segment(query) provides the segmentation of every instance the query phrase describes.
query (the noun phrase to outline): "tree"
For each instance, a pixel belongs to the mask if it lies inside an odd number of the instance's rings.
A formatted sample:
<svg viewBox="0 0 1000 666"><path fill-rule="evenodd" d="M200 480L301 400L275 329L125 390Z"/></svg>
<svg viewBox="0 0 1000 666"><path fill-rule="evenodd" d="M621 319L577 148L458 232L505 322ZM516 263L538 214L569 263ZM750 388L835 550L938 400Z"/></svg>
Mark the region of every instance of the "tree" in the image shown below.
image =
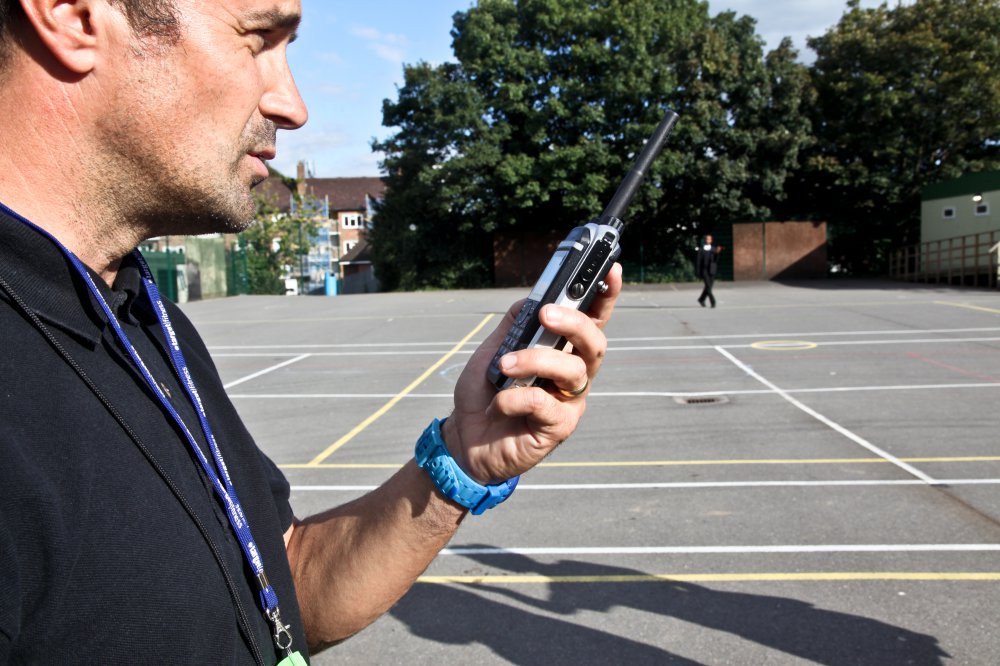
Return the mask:
<svg viewBox="0 0 1000 666"><path fill-rule="evenodd" d="M299 203L294 214L284 212L275 194L267 195L255 190L254 195L258 205L254 223L239 236L246 248L249 294L285 294L284 277L289 273L289 267L298 267L304 255L308 253L310 237L316 233L318 222L315 216L309 213L312 209L309 201L303 202L297 193L293 194Z"/></svg>
<svg viewBox="0 0 1000 666"><path fill-rule="evenodd" d="M1000 167L1000 23L1000 3L996 0L918 0L912 4L861 10L857 0L851 0L840 22L825 35L808 40L817 55L812 71L818 97L813 117L817 142L802 176L803 192L810 202L802 205L830 221L835 255L851 269L858 273L884 271L884 255L890 248L917 242L919 235L920 190L927 185L967 173Z"/></svg>
<svg viewBox="0 0 1000 666"><path fill-rule="evenodd" d="M729 12L710 18L707 3L696 0L481 0L476 7L454 15L453 48L457 62L433 67L425 63L406 67L398 100L383 103L383 124L400 130L372 147L385 153L386 197L376 216L373 240L376 268L384 287L475 286L491 283L491 234L496 231L565 231L599 214L668 106L681 113L681 123L627 212L626 254L645 248L647 258L671 258L695 231L708 231L716 222L769 215L771 204L781 201L784 181L797 164L798 150L808 141L808 127L795 94L802 94L804 71L787 43L766 61L753 19Z"/></svg>

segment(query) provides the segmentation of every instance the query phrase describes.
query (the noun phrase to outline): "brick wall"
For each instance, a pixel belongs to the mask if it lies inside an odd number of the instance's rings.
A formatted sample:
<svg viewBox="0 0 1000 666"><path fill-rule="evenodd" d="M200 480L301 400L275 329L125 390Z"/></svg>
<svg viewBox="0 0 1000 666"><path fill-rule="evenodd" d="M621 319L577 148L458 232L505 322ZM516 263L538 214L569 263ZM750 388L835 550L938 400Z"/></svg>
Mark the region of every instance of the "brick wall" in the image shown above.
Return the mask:
<svg viewBox="0 0 1000 666"><path fill-rule="evenodd" d="M756 280L822 278L827 276L826 222L764 222L760 223L741 223L733 225L733 280Z"/></svg>
<svg viewBox="0 0 1000 666"><path fill-rule="evenodd" d="M494 259L494 284L498 287L531 286L537 280L557 246L566 236L566 232L540 233L527 233L499 232L494 235L493 249Z"/></svg>

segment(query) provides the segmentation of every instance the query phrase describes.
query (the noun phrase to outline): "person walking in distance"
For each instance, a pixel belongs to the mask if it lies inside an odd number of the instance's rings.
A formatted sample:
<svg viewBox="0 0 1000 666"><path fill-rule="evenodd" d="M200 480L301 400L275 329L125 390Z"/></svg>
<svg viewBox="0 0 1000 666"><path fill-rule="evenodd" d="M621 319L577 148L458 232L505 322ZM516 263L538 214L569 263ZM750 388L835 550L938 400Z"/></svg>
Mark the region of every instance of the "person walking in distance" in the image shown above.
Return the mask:
<svg viewBox="0 0 1000 666"><path fill-rule="evenodd" d="M712 308L716 308L716 300L712 291L714 281L718 268L718 256L723 248L714 244L712 235L705 235L704 243L698 250L696 261L696 274L704 282L704 288L698 300L699 304L704 308L706 297L709 301Z"/></svg>

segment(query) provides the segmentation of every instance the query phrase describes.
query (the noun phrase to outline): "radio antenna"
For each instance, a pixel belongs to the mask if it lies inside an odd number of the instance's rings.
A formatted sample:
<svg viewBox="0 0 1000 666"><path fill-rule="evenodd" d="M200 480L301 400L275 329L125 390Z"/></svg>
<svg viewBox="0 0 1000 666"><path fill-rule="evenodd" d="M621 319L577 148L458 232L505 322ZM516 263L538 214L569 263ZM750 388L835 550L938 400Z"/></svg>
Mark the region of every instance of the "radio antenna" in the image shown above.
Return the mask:
<svg viewBox="0 0 1000 666"><path fill-rule="evenodd" d="M647 170L660 152L679 117L674 111L668 111L644 146L631 169L624 179L602 215L602 220L616 219L623 225L622 216L645 178Z"/></svg>

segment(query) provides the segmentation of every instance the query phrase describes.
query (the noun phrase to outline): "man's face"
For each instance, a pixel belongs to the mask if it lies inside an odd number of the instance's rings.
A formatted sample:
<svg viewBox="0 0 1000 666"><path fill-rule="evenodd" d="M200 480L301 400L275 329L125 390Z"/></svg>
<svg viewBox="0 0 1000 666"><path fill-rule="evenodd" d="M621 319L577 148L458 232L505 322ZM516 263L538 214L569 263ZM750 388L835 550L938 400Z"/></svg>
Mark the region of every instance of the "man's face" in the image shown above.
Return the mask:
<svg viewBox="0 0 1000 666"><path fill-rule="evenodd" d="M705 243L709 245L713 244L713 239L711 235L706 235L705 238Z"/></svg>
<svg viewBox="0 0 1000 666"><path fill-rule="evenodd" d="M255 211L250 189L269 175L263 160L274 158L276 128L295 129L306 121L307 113L288 68L285 49L294 36L301 10L299 0L177 0L182 33L177 43L142 41L130 33L122 16L121 42L116 45L121 62L104 63L108 112L101 120L102 156L95 169L103 170L98 179L120 211L148 229L149 234L240 231L251 223Z"/></svg>

